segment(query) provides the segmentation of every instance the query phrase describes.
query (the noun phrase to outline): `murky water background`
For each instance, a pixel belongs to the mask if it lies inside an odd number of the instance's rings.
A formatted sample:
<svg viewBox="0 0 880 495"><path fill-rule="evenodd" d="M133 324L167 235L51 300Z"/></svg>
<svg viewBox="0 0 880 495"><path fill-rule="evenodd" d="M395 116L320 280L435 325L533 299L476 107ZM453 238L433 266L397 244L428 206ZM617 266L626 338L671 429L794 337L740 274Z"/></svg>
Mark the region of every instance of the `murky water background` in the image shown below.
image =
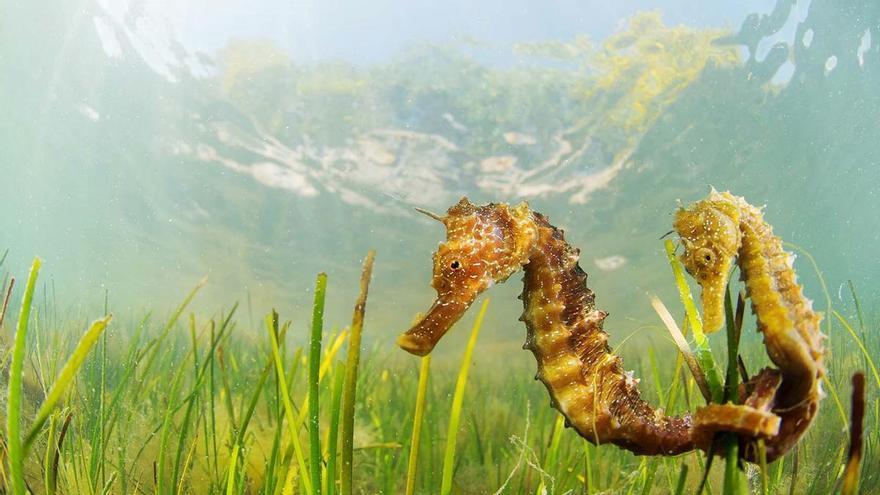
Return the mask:
<svg viewBox="0 0 880 495"><path fill-rule="evenodd" d="M273 306L305 322L315 272L329 272L328 324L347 324L363 255L372 247L378 252L368 316L368 338L387 343L431 300L430 256L443 230L411 209L415 205L440 212L466 194L474 201L529 201L533 208L547 214L583 252L582 264L602 306L613 314L608 326L617 339L643 326L658 324L645 295L650 292L674 303L673 283L658 239L669 230L676 202L702 198L713 184L763 205L778 234L812 253L823 272L832 298L850 301L846 281L852 280L869 312L878 306L880 185L880 7L873 1L756 2L698 13L682 2L631 2L614 8L577 4L532 13L493 2L468 14L465 6L423 8L413 21L395 4L355 9L312 5L247 7L232 1L171 6L145 2L20 3L7 7L0 24L0 182L3 192L0 249L9 248L8 268L22 276L33 254L44 258L49 291L64 305L100 306L107 291L115 312L172 306L206 273L210 280L196 307L207 313L241 300L257 315ZM524 332L516 321L518 282L513 281L494 291L485 338L518 346ZM810 264L802 256L796 265L811 297L825 299Z"/></svg>

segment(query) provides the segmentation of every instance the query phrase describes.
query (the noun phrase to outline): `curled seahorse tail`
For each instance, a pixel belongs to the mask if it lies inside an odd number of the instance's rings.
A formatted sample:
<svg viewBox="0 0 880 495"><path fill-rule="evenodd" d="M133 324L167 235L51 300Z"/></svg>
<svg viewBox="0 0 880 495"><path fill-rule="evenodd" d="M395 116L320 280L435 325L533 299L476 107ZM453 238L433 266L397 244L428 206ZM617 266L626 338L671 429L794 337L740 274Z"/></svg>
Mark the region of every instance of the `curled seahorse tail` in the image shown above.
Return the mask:
<svg viewBox="0 0 880 495"><path fill-rule="evenodd" d="M770 441L778 436L781 424L781 417L772 411L781 381L781 376L778 370L766 368L740 388L741 404L726 403L722 404L710 404L697 410L695 415L692 436L696 445L707 451L712 442L718 438L717 433L730 432L737 434L741 440L743 456L748 460L757 462L757 451L749 446L759 438ZM747 398L741 397L747 393Z"/></svg>
<svg viewBox="0 0 880 495"><path fill-rule="evenodd" d="M612 353L603 326L607 313L595 308L594 294L586 285L587 276L578 265L578 252L567 244L561 231L550 225L542 216L535 214L538 231L538 245L525 267L524 288L521 298L524 304L524 312L521 318L527 325L526 348L532 351L538 364L537 378L542 381L548 390L553 404L582 437L596 444L612 443L641 455L671 455L693 450L690 432L690 417L667 417L640 398L637 379L623 369L620 358Z"/></svg>

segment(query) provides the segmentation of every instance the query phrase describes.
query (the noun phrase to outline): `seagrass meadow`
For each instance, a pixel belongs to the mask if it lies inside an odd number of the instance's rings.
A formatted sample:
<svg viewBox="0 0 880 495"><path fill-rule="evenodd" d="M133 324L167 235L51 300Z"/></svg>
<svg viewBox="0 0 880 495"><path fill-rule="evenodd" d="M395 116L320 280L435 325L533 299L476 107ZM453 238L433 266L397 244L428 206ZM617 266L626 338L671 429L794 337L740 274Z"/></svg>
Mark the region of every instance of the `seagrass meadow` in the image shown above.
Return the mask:
<svg viewBox="0 0 880 495"><path fill-rule="evenodd" d="M88 316L60 310L39 281L40 260L36 259L24 284L5 276L3 293L22 292L20 308L3 308L3 362L7 384L2 480L7 493L538 493L840 493L875 493L880 487L877 452L880 445L880 401L875 357L880 347L872 317L864 313L854 288L850 293L856 313L848 316L831 305L818 304L830 316L823 326L830 348L824 385L827 393L815 426L792 452L771 464L738 464L696 452L672 457L637 457L612 445L594 446L564 427L563 417L549 406L544 388L529 378L535 370L504 363L504 352L479 339L491 303L485 298L473 319L460 325L471 328L464 348L432 358L403 357L401 350L375 345L360 353L362 333L370 334L368 287L371 277L381 277L381 269L373 271L374 253L367 256L350 327L323 328L325 291L334 283L321 273L315 282L313 312L306 322L292 322L277 312L248 319L236 303L211 315L196 316L189 308L205 281L196 285L170 314ZM668 343L622 354L641 379L643 396L674 414L693 409L704 401L690 372ZM746 367L754 369L767 361L761 344L745 338L739 354ZM687 328L681 302L653 299L659 313L681 313L679 326ZM709 360L720 370L728 358L722 342L712 342ZM850 377L858 371L867 394L858 401ZM309 333L306 346L291 345L292 332ZM673 257L670 284L681 274ZM833 352L850 346L860 350L855 354ZM854 457L852 439L862 442Z"/></svg>
<svg viewBox="0 0 880 495"><path fill-rule="evenodd" d="M398 494L880 494L880 139L880 3L875 0L558 0L446 0L33 0L3 2L0 35L0 494L262 494L299 495ZM714 196L717 201L687 221L681 212Z"/></svg>

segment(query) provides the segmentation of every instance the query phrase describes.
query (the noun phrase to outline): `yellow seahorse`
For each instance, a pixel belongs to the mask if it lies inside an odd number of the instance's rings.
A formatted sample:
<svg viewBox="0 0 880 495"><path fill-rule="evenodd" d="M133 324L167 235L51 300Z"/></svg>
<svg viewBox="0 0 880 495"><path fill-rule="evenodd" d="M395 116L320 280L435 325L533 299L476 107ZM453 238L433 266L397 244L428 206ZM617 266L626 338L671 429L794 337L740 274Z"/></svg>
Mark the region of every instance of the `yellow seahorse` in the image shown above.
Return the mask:
<svg viewBox="0 0 880 495"><path fill-rule="evenodd" d="M693 435L696 444L703 446L719 430L736 431L744 441L761 436L766 437L767 457L771 461L788 451L801 437L815 417L822 394L820 385L824 372L823 335L820 331L821 314L812 311L812 302L804 297L793 268L794 255L785 251L759 209L728 192L719 193L713 189L709 197L677 212L673 226L684 244L683 265L701 286L705 331L716 331L724 322L723 299L734 260L737 264L769 356L779 370L764 369L751 382L752 390L744 405L711 405L695 413ZM752 459L756 451L748 447L746 457ZM778 423L778 431L774 432L773 423Z"/></svg>

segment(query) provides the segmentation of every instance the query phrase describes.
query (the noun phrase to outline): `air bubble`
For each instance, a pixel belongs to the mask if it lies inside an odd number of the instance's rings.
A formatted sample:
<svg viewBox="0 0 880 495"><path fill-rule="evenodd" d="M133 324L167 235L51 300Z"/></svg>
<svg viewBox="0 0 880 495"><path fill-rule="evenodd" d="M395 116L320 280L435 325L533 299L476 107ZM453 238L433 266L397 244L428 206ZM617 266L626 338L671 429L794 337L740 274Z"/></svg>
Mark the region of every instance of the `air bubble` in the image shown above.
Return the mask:
<svg viewBox="0 0 880 495"><path fill-rule="evenodd" d="M829 57L828 58L825 63L825 74L827 75L832 71L834 70L837 64L837 56L833 55Z"/></svg>
<svg viewBox="0 0 880 495"><path fill-rule="evenodd" d="M805 48L809 48L813 40L814 35L814 31L811 28L806 30L803 36L802 41L803 45Z"/></svg>

